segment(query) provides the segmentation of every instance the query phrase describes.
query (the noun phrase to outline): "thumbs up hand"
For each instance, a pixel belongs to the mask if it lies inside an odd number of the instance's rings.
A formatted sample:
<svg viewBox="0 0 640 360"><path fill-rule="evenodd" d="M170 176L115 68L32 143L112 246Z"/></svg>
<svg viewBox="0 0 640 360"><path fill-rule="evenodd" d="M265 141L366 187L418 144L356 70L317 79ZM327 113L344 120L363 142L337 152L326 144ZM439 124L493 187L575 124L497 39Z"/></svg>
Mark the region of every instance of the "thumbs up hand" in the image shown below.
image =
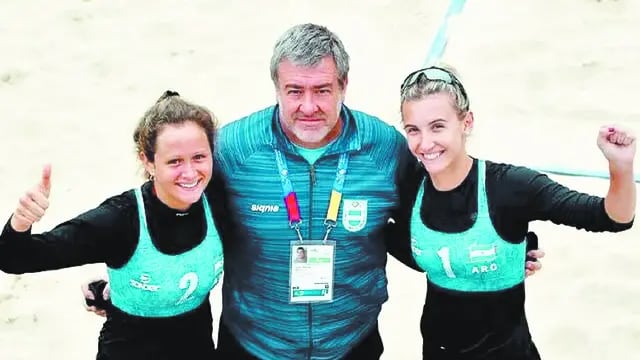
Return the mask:
<svg viewBox="0 0 640 360"><path fill-rule="evenodd" d="M51 165L44 165L40 182L33 188L25 193L19 200L18 206L14 212L10 222L12 228L18 232L24 232L30 229L32 224L40 220L49 206L48 198L50 193L51 181Z"/></svg>

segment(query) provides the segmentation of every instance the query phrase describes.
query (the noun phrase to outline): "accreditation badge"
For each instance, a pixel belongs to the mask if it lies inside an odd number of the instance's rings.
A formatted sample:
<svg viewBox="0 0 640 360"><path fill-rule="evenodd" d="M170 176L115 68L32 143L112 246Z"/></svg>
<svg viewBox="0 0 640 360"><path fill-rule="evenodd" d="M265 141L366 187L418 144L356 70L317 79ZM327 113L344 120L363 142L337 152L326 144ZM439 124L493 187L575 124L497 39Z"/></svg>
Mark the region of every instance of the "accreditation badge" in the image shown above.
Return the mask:
<svg viewBox="0 0 640 360"><path fill-rule="evenodd" d="M326 240L328 241L292 241L290 244L290 284L289 288L290 292L290 303L308 303L329 302L333 301L334 277L335 241Z"/></svg>

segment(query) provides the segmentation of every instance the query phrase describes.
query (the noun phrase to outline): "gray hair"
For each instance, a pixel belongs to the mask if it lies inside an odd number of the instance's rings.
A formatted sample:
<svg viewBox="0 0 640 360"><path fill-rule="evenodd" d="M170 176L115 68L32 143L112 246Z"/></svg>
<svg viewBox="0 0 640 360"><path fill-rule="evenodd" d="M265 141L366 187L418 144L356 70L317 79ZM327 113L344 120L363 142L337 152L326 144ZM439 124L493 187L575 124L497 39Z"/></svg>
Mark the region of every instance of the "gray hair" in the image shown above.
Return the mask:
<svg viewBox="0 0 640 360"><path fill-rule="evenodd" d="M290 28L279 38L274 47L270 65L271 77L274 85L278 86L278 70L280 63L284 60L288 60L298 66L311 67L315 66L324 58L328 56L332 57L336 65L338 73L338 82L342 88L346 82L349 70L349 56L338 36L323 26L309 23L296 25Z"/></svg>
<svg viewBox="0 0 640 360"><path fill-rule="evenodd" d="M428 79L427 76L422 76L418 74L414 75L414 81L401 89L401 105L406 102L420 100L430 95L440 93L446 93L450 95L453 103L459 115L463 115L469 111L470 105L468 95L464 89L456 70L450 66L441 64L436 66L442 69L449 73L453 79L452 83L441 80Z"/></svg>

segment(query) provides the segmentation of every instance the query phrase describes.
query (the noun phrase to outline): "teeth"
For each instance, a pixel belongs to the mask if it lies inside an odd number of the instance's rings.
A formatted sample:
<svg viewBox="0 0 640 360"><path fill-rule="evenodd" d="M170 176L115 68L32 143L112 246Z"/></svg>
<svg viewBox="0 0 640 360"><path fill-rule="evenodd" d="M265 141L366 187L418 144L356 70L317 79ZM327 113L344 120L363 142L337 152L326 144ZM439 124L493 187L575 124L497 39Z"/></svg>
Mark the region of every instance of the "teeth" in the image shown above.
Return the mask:
<svg viewBox="0 0 640 360"><path fill-rule="evenodd" d="M426 154L424 155L427 160L433 160L437 158L441 155L442 152L438 152L436 153L432 153Z"/></svg>
<svg viewBox="0 0 640 360"><path fill-rule="evenodd" d="M199 182L199 180L196 180L196 181L190 184L177 184L180 186L184 188L194 188Z"/></svg>

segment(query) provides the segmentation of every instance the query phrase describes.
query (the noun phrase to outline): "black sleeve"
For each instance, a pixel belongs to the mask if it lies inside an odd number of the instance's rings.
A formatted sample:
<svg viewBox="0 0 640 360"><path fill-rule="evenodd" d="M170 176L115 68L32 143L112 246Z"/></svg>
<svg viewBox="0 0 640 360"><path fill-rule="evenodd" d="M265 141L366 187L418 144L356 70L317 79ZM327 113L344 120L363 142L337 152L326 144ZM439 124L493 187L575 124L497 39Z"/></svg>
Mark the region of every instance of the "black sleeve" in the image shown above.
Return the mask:
<svg viewBox="0 0 640 360"><path fill-rule="evenodd" d="M130 256L135 243L131 237L132 230L137 231L132 228L132 219L136 219L137 225L137 216L131 216L132 201L124 198L128 196L124 194L109 199L98 207L60 224L50 231L39 234L31 234L30 230L25 232L15 232L8 221L0 237L0 270L9 273L18 274L60 269L94 263L121 264L125 263Z"/></svg>
<svg viewBox="0 0 640 360"><path fill-rule="evenodd" d="M395 178L396 186L398 193L398 205L392 211L390 218L385 227L384 232L384 237L388 253L402 263L407 266L417 271L423 272L423 270L416 264L411 251L411 242L410 229L411 211L417 194L417 190L423 177L423 173L418 162L406 147L402 152Z"/></svg>
<svg viewBox="0 0 640 360"><path fill-rule="evenodd" d="M538 241L538 237L536 233L531 231L526 234L525 239L526 237L526 251L527 253L532 250L538 250L539 248ZM537 259L528 255L526 255L525 262L529 261L536 262L539 260Z"/></svg>
<svg viewBox="0 0 640 360"><path fill-rule="evenodd" d="M206 195L211 201L212 212L217 229L220 235L223 246L225 251L229 250L234 242L232 240L235 236L237 228L234 222L235 218L231 215L229 197L227 182L220 168L219 163L214 161L214 165L212 178L205 191Z"/></svg>
<svg viewBox="0 0 640 360"><path fill-rule="evenodd" d="M228 185L228 179L225 173L221 171L220 163L218 162L223 156L217 153L214 160L214 169L212 179L206 189L206 194L211 200L212 211L215 223L221 239L225 258L224 265L225 276L236 279L252 277L255 269L252 265L251 259L259 256L257 247L251 246L251 242L243 241L237 241L237 239L246 239L250 236L246 233L246 227L238 226L234 210ZM226 261L232 259L237 261Z"/></svg>
<svg viewBox="0 0 640 360"><path fill-rule="evenodd" d="M520 209L524 216L524 221L549 220L556 224L565 225L593 232L618 232L631 228L633 222L625 224L616 223L606 213L604 205L604 198L572 190L552 180L548 176L527 168L514 166L507 166L504 175L513 191L508 193L515 198L525 199L520 205Z"/></svg>

